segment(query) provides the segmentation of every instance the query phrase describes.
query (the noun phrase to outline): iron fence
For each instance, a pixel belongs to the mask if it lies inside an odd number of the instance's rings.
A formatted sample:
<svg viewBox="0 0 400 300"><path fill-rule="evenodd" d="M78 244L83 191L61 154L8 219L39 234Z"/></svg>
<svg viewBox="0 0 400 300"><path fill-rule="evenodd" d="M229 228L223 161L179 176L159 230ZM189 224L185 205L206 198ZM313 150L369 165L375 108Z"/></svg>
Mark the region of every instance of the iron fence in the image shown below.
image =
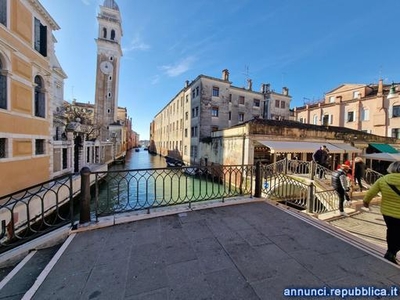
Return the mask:
<svg viewBox="0 0 400 300"><path fill-rule="evenodd" d="M338 209L338 198L334 190L329 188L330 180L326 186L316 186L321 170L328 180L333 172L312 162L284 159L273 164L262 166L245 165L229 166L213 165L205 167L188 167L127 170L83 173L79 176L71 174L42 183L0 198L0 253L39 236L68 223L74 226L75 221L79 219L81 223L88 222L93 216L97 222L98 217L129 211L146 210L149 212L153 208L184 204L191 205L198 202L216 199L223 201L227 198L241 196L265 197L314 214L320 214ZM364 180L368 186L384 175L367 168ZM80 206L74 206L74 199L80 199ZM88 203L87 214L82 203Z"/></svg>
<svg viewBox="0 0 400 300"><path fill-rule="evenodd" d="M191 167L144 169L100 172L92 172L95 176L94 191L91 196L92 200L91 212L97 220L99 216L104 216L123 212L141 210L149 210L153 208L182 204L186 204L190 207L192 203L215 199L222 199L238 196L253 195L254 169L252 165L238 166L212 166L203 167Z"/></svg>
<svg viewBox="0 0 400 300"><path fill-rule="evenodd" d="M0 245L0 253L4 252L10 249L62 226L69 223L73 224L73 197L74 193L72 175L69 175L44 182L5 196L0 198L0 218L1 222Z"/></svg>

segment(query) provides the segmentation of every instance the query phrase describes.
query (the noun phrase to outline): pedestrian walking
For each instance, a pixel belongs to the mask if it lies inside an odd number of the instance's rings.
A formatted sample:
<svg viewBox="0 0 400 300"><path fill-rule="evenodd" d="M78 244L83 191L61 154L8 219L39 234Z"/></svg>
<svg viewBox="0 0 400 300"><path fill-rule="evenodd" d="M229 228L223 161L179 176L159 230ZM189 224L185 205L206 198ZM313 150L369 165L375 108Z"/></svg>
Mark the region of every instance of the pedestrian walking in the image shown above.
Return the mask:
<svg viewBox="0 0 400 300"><path fill-rule="evenodd" d="M319 177L321 180L324 175L324 170L322 169L325 168L328 166L328 160L329 156L328 153L329 151L325 144L321 147L315 151L312 157L313 157L314 162L315 162L323 167L323 168L320 168L319 168L318 174L319 172Z"/></svg>
<svg viewBox="0 0 400 300"><path fill-rule="evenodd" d="M358 183L359 189L359 190L361 193L364 188L362 184L362 179L364 178L365 174L365 164L362 158L360 157L356 157L354 161L355 162L354 167L354 180L357 185Z"/></svg>
<svg viewBox="0 0 400 300"><path fill-rule="evenodd" d="M351 201L348 193L350 189L349 189L347 181L347 173L349 170L349 166L345 165L347 164L342 164L340 168L336 171L332 173L331 184L337 194L339 198L339 212L341 216L348 216L346 212L344 212L344 201L347 200L347 201Z"/></svg>
<svg viewBox="0 0 400 300"><path fill-rule="evenodd" d="M380 209L387 227L386 233L387 251L384 258L395 264L399 264L396 258L397 253L400 249L400 176L400 161L392 162L387 169L388 174L380 178L370 187L363 200L364 207L368 208L371 200L380 192L381 194L381 205Z"/></svg>

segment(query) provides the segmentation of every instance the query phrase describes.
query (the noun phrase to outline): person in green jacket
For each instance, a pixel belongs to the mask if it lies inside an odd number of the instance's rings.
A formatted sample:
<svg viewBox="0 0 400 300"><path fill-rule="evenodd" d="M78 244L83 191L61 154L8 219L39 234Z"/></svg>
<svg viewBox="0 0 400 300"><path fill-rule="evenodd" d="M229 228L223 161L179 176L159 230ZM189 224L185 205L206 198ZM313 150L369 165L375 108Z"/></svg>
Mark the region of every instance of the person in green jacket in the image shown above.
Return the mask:
<svg viewBox="0 0 400 300"><path fill-rule="evenodd" d="M364 207L368 208L371 200L381 191L381 210L387 229L386 233L387 251L383 257L393 263L398 264L396 257L398 251L400 251L400 161L392 162L387 169L388 174L378 179L367 192L363 200Z"/></svg>

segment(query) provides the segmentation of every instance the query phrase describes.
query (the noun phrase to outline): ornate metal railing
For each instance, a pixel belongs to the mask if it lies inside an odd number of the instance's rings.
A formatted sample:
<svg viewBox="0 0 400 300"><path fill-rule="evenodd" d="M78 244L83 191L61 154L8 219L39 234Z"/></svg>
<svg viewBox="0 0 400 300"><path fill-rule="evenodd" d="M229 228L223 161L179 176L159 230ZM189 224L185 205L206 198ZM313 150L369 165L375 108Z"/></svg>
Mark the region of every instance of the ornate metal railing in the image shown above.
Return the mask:
<svg viewBox="0 0 400 300"><path fill-rule="evenodd" d="M369 185L372 185L378 179L384 175L373 170L369 168L368 167L365 171L364 181Z"/></svg>
<svg viewBox="0 0 400 300"><path fill-rule="evenodd" d="M316 215L338 209L338 197L325 181L326 186L315 187L320 170L329 178L332 172L312 162L284 159L273 164L265 166L260 165L228 166L215 165L204 167L186 167L112 171L102 172L87 172L80 175L69 175L48 181L0 198L0 253L68 223L74 226L75 220L80 219L80 223L90 221L92 217L97 221L99 217L128 211L147 210L147 212L154 208L182 204L191 205L198 202L216 199L223 201L228 197L247 196L265 197ZM370 185L383 175L367 168L364 182ZM80 202L79 209L74 203L74 199L78 199L78 193ZM87 202L88 210L84 209Z"/></svg>
<svg viewBox="0 0 400 300"><path fill-rule="evenodd" d="M186 204L190 207L192 203L215 199L224 199L230 197L252 195L254 178L253 177L253 166L248 165L244 166L211 166L198 168L194 167L165 168L99 172L92 172L95 176L95 192L91 194L92 204L91 213L97 218L101 216L136 210L148 210L159 207L181 204Z"/></svg>
<svg viewBox="0 0 400 300"><path fill-rule="evenodd" d="M45 182L19 191L15 193L4 196L0 198L0 218L1 222L0 243L0 253L5 251L29 240L33 239L68 223L73 224L73 200L74 193L72 175L68 175Z"/></svg>
<svg viewBox="0 0 400 300"><path fill-rule="evenodd" d="M308 196L309 186L305 183L297 179L291 177L284 174L274 173L270 173L269 168L265 168L262 172L263 180L262 196L267 198L271 200L275 200L296 208L301 210L306 208L307 200Z"/></svg>

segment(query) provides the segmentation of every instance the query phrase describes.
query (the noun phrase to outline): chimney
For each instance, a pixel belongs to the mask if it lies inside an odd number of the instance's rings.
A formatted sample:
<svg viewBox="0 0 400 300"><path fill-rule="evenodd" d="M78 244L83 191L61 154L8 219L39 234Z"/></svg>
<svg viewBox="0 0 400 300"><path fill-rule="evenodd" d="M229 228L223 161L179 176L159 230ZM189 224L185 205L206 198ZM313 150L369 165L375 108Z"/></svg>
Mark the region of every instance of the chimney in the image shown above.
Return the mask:
<svg viewBox="0 0 400 300"><path fill-rule="evenodd" d="M378 87L377 96L383 96L383 79L379 79Z"/></svg>
<svg viewBox="0 0 400 300"><path fill-rule="evenodd" d="M282 89L282 93L284 96L288 96L289 94L289 89L287 87L283 87Z"/></svg>
<svg viewBox="0 0 400 300"><path fill-rule="evenodd" d="M229 81L229 71L226 69L225 68L222 72L222 79L225 81Z"/></svg>
<svg viewBox="0 0 400 300"><path fill-rule="evenodd" d="M251 91L252 91L252 80L251 79L247 79L248 86L248 90Z"/></svg>
<svg viewBox="0 0 400 300"><path fill-rule="evenodd" d="M186 80L185 83L185 87L186 89L189 85L189 80Z"/></svg>
<svg viewBox="0 0 400 300"><path fill-rule="evenodd" d="M265 94L268 93L269 93L270 89L270 84L262 84L261 87L261 93Z"/></svg>

